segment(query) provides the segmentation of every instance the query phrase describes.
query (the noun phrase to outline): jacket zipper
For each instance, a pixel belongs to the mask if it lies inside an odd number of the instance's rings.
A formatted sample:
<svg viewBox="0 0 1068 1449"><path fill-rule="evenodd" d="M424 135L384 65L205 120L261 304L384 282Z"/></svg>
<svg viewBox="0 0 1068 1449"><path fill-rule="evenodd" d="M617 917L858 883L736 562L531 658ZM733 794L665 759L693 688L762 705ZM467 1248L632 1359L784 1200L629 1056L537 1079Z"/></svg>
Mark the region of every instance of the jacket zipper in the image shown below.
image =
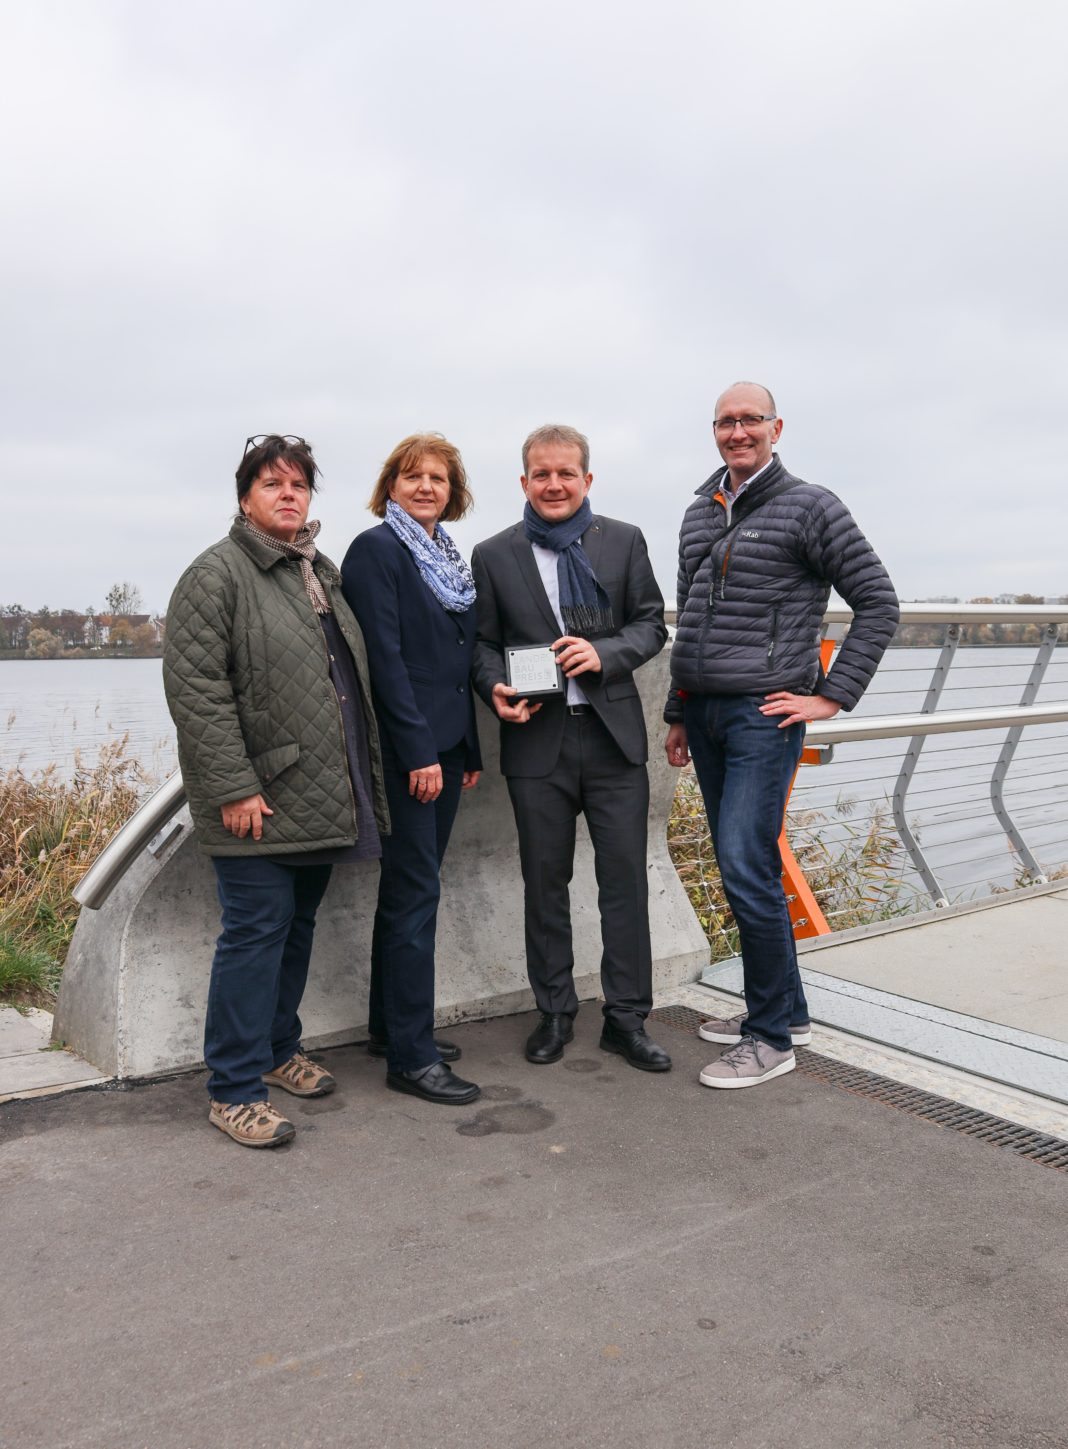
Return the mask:
<svg viewBox="0 0 1068 1449"><path fill-rule="evenodd" d="M771 635L767 651L767 665L771 665L777 641L778 626L779 620L779 609L777 607L772 610L771 617Z"/></svg>

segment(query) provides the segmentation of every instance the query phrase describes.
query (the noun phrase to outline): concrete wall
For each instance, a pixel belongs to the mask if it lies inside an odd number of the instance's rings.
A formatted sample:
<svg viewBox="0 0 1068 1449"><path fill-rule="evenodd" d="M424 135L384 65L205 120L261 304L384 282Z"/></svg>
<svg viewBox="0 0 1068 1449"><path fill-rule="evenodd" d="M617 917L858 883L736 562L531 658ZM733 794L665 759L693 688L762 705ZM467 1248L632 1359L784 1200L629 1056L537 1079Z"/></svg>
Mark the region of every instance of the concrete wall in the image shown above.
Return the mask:
<svg viewBox="0 0 1068 1449"><path fill-rule="evenodd" d="M184 828L157 858L143 851L100 911L82 911L68 958L55 1015L54 1034L102 1071L124 1078L190 1068L200 1064L206 994L219 917L211 862L198 852L185 810L177 819ZM479 705L485 771L478 788L464 795L443 870L437 956L438 1024L524 1011L534 1004L525 976L521 879L511 806L498 766L498 731L495 719ZM370 937L378 879L377 862L336 868L319 914L309 982L301 1012L307 1046L334 1045L366 1037ZM665 728L660 719L667 678L667 651L638 673L650 738L651 796L648 869L655 988L696 980L709 958L707 943L666 852L665 829L677 773L667 766L661 746ZM595 998L599 989L600 936L592 853L584 823L580 821L572 895L577 987L581 999Z"/></svg>

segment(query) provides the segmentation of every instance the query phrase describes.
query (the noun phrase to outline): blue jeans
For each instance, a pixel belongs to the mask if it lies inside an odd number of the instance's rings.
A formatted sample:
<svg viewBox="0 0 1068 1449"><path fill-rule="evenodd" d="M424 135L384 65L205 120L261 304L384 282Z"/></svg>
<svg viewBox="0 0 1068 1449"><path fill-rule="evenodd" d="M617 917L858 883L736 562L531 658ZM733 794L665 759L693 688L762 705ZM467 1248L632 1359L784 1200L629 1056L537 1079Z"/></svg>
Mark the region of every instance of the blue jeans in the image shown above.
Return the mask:
<svg viewBox="0 0 1068 1449"><path fill-rule="evenodd" d="M207 1088L212 1099L230 1104L263 1101L269 1096L262 1075L287 1061L300 1047L301 1023L297 1012L304 992L312 946L316 911L332 874L330 865L295 866L277 863L267 856L213 857L222 916L222 933L218 939L212 967L205 1027L204 1058L211 1071Z"/></svg>
<svg viewBox="0 0 1068 1449"><path fill-rule="evenodd" d="M385 782L391 820L391 834L382 838L381 876L372 939L369 1020L370 1036L388 1041L387 1066L391 1072L413 1071L441 1060L434 1043L435 951L437 915L440 892L439 873L460 800L466 748L462 743L438 754L444 782L441 794L433 802L421 802L409 793L409 775L386 765Z"/></svg>
<svg viewBox="0 0 1068 1449"><path fill-rule="evenodd" d="M804 740L803 724L780 729L778 717L761 715L762 696L693 695L684 700L684 718L689 752L699 781L724 890L739 931L748 1017L742 1031L784 1051L792 1049L789 1026L808 1023L809 1014L798 969L795 941L781 879L782 863L778 845L789 788L798 764Z"/></svg>

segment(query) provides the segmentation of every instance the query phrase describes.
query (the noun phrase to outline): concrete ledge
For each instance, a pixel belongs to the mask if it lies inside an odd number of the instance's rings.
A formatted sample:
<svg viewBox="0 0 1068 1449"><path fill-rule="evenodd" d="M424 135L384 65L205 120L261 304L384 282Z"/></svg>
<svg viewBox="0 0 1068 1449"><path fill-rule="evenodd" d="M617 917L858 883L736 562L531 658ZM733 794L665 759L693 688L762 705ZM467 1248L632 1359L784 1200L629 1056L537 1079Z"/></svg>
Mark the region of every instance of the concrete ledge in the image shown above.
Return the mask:
<svg viewBox="0 0 1068 1449"><path fill-rule="evenodd" d="M213 871L194 843L187 810L175 818L182 827L157 856L143 851L100 911L83 911L68 956L55 1017L55 1035L104 1073L124 1079L192 1068L201 1062L203 1023L212 954L219 923ZM498 731L495 718L479 705L485 772L478 788L463 798L442 876L442 902L439 914L437 1004L441 1024L525 1011L533 1005L525 970L521 879L512 811L498 763ZM366 1037L370 942L378 879L377 863L338 867L319 913L310 979L301 1012L306 1042L312 1046L339 1045ZM637 675L650 737L650 843L648 866L655 991L694 981L708 960L708 945L666 852L666 823L678 774L663 759L660 714L667 687L666 651ZM599 991L600 929L592 851L584 824L580 821L571 897L579 996L590 999Z"/></svg>

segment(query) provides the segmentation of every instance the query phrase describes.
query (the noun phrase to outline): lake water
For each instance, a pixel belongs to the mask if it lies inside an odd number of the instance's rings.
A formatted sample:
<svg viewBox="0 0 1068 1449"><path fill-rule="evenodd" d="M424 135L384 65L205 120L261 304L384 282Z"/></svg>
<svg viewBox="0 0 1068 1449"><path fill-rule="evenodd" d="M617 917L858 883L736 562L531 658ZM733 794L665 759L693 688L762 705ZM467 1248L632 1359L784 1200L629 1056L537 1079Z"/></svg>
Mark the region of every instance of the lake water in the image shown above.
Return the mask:
<svg viewBox="0 0 1068 1449"><path fill-rule="evenodd" d="M122 660L26 660L0 661L0 769L20 768L28 774L54 763L65 775L72 772L77 754L95 760L102 745L129 736L129 752L153 775L171 774L177 765L175 737L162 689L162 661L158 659Z"/></svg>
<svg viewBox="0 0 1068 1449"><path fill-rule="evenodd" d="M159 779L176 769L175 737L163 695L160 659L137 660L0 661L0 766L32 772L53 763L68 775L78 754L93 760L102 745L128 735L128 751ZM908 814L937 873L955 898L1013 884L1016 865L989 805L989 781L1005 732L993 731L928 739L908 799ZM1030 847L1045 866L1056 868L1068 863L1068 726L1047 726L1026 733L1009 775L1004 798ZM838 747L832 764L800 771L791 810L818 810L829 823L822 831L831 844L858 827L891 793L908 741L878 741ZM955 708L1017 703L1035 656L1033 648L960 649L940 706ZM909 713L920 709L938 651L932 649L891 650L855 714ZM1038 699L1068 699L1068 646L1060 646Z"/></svg>

